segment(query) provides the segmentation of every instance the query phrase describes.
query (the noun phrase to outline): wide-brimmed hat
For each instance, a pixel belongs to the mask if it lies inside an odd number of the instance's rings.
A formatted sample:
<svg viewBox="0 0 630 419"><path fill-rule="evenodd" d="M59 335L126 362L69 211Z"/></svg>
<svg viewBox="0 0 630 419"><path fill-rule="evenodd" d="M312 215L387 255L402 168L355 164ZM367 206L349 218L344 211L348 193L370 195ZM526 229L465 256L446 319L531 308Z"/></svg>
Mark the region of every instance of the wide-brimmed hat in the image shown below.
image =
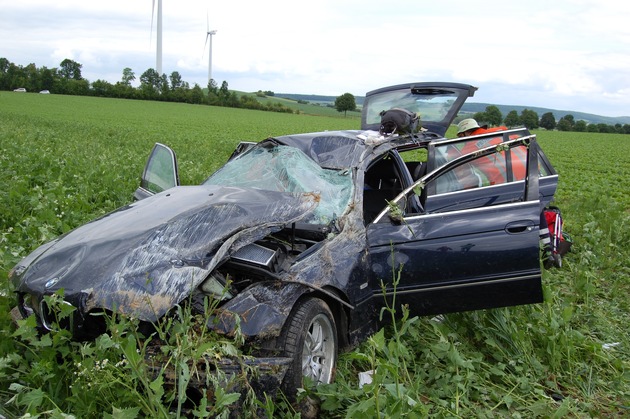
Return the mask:
<svg viewBox="0 0 630 419"><path fill-rule="evenodd" d="M476 120L472 118L466 118L468 119L464 119L458 123L457 127L458 129L457 134L460 134L469 130L477 128L481 128L480 127Z"/></svg>

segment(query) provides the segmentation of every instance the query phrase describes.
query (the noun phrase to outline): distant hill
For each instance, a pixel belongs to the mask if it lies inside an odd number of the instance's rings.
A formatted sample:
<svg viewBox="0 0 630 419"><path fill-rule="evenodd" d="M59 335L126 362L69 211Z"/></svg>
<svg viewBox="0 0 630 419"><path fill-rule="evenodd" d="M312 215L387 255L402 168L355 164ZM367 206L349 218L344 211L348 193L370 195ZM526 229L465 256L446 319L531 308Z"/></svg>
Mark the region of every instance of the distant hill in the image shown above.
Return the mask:
<svg viewBox="0 0 630 419"><path fill-rule="evenodd" d="M562 117L568 115L573 115L575 121L582 120L588 123L593 123L597 124L602 123L610 125L621 124L630 124L630 116L618 117L610 117L581 112L564 110L559 110L547 108L526 106L506 105L494 105L501 111L504 116L511 111L514 110L520 115L524 109L528 109L537 113L539 117L548 112L552 113L557 121ZM479 112L484 112L488 106L493 105L488 103L470 103L466 102L459 113L469 113L473 114Z"/></svg>
<svg viewBox="0 0 630 419"><path fill-rule="evenodd" d="M279 98L285 98L293 100L301 100L315 103L326 104L334 104L336 96L329 96L319 95L311 94L313 95L303 94L276 93L274 97ZM362 106L364 98L365 97L355 96L355 101L358 106Z"/></svg>
<svg viewBox="0 0 630 419"><path fill-rule="evenodd" d="M621 124L630 124L630 116L616 117L609 117L576 111L560 110L538 107L507 105L496 105L505 117L510 111L515 110L519 115L524 109L528 109L537 113L539 117L548 112L552 113L557 121L562 117L568 115L573 115L574 120L583 120L588 123L602 123L610 125ZM274 97L281 98L285 98L293 100L298 100L307 101L311 103L326 104L334 104L336 97L332 96L282 93L276 93ZM473 114L479 112L484 112L487 107L493 105L488 103L482 103L466 102L461 109L460 114L466 113ZM358 107L362 107L364 98L360 96L355 96L355 100Z"/></svg>

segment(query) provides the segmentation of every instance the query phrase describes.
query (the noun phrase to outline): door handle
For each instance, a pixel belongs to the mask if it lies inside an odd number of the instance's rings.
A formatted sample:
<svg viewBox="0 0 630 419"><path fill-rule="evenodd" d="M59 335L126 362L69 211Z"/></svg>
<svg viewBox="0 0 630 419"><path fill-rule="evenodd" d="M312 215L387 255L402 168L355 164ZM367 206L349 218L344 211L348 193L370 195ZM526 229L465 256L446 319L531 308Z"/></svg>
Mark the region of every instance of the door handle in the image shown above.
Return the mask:
<svg viewBox="0 0 630 419"><path fill-rule="evenodd" d="M530 220L524 220L520 221L516 221L506 224L505 231L510 234L517 234L526 232L530 231L535 227L535 223Z"/></svg>

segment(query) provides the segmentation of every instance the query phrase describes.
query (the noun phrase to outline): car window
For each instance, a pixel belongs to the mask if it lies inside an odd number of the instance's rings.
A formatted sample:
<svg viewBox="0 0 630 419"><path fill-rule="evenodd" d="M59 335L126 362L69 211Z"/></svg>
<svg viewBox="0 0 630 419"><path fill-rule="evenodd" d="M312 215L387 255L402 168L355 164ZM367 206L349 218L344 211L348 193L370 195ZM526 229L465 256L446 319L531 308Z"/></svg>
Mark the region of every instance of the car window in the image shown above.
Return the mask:
<svg viewBox="0 0 630 419"><path fill-rule="evenodd" d="M366 117L366 123L371 124L379 123L382 111L394 108L403 108L422 116L420 117L425 121L440 121L445 118L457 96L455 92L441 92L434 94L417 95L408 89L403 91L395 91L383 93L372 98Z"/></svg>
<svg viewBox="0 0 630 419"><path fill-rule="evenodd" d="M476 159L459 167L448 174L440 177L436 182L435 187L429 189L429 194L439 194L474 188L496 185L523 180L526 174L527 154L527 146L520 146ZM438 167L461 156L469 154L490 146L497 146L512 136L506 138L502 136L486 137L474 137L464 140L444 142L444 144L435 146L434 156L435 162L434 167Z"/></svg>
<svg viewBox="0 0 630 419"><path fill-rule="evenodd" d="M378 89L367 93L364 99L362 110L361 130L379 130L381 119L381 112L396 108L403 108L419 116L423 128L440 136L444 135L449 125L467 98L473 95L477 88L470 85L455 83L412 83Z"/></svg>
<svg viewBox="0 0 630 419"><path fill-rule="evenodd" d="M527 135L493 147L486 147L474 153L453 157L445 156L447 146L453 145L452 141L429 144L429 158L435 163L441 161L445 163L436 168L429 168L427 174L418 179L414 179L414 183L405 188L402 192L389 202L388 207L382 211L372 221L378 223L389 213L389 219L396 219L401 213L405 215L423 213L427 214L455 210L497 205L519 201L524 199L531 200L534 195L538 198L538 174L533 172L530 167L540 167L538 159L540 152L534 135ZM474 169L485 166L485 159L497 160L505 159L506 153L518 148L525 153L526 168L529 172L530 181L525 184L512 181L490 187L483 187L483 183ZM444 153L437 155L436 146Z"/></svg>
<svg viewBox="0 0 630 419"><path fill-rule="evenodd" d="M257 146L241 154L229 161L221 168L207 179L203 184L253 188L265 190L295 193L319 193L321 198L315 212L305 222L320 224L327 224L344 213L350 204L353 191L353 182L351 172L346 170L335 170L323 168L301 151L293 147L278 145L273 146Z"/></svg>

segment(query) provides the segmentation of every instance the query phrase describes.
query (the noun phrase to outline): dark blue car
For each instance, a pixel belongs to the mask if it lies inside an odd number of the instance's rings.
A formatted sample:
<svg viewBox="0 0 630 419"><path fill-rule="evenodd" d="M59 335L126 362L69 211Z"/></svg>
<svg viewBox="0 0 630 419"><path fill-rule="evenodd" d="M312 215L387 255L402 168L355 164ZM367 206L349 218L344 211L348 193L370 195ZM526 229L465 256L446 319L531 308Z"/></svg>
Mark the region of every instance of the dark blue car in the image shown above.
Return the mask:
<svg viewBox="0 0 630 419"><path fill-rule="evenodd" d="M285 391L301 387L303 375L323 384L333 381L338 350L352 347L379 329L379 309L395 295L396 304L407 304L414 316L542 302L540 240L547 228L541 214L553 199L559 177L532 135L524 128L452 140L443 137L465 100L474 94L476 87L455 83L414 83L369 91L363 105L362 130L296 134L265 139L258 143L241 143L229 161L199 186L179 186L175 154L167 146L155 144L134 202L46 244L21 261L10 273L20 302L13 315L21 318L34 314L42 331L67 326L78 339L91 339L106 331L102 316L93 314L118 312L149 324L169 315L178 303L202 307L205 298L220 301L208 327L229 335L237 324L260 356L290 359L283 384ZM402 108L421 119L417 127L382 130L384 110ZM42 298L64 288L64 301L76 308L70 321L55 324L55 312ZM486 171L501 170L502 182L490 181Z"/></svg>

